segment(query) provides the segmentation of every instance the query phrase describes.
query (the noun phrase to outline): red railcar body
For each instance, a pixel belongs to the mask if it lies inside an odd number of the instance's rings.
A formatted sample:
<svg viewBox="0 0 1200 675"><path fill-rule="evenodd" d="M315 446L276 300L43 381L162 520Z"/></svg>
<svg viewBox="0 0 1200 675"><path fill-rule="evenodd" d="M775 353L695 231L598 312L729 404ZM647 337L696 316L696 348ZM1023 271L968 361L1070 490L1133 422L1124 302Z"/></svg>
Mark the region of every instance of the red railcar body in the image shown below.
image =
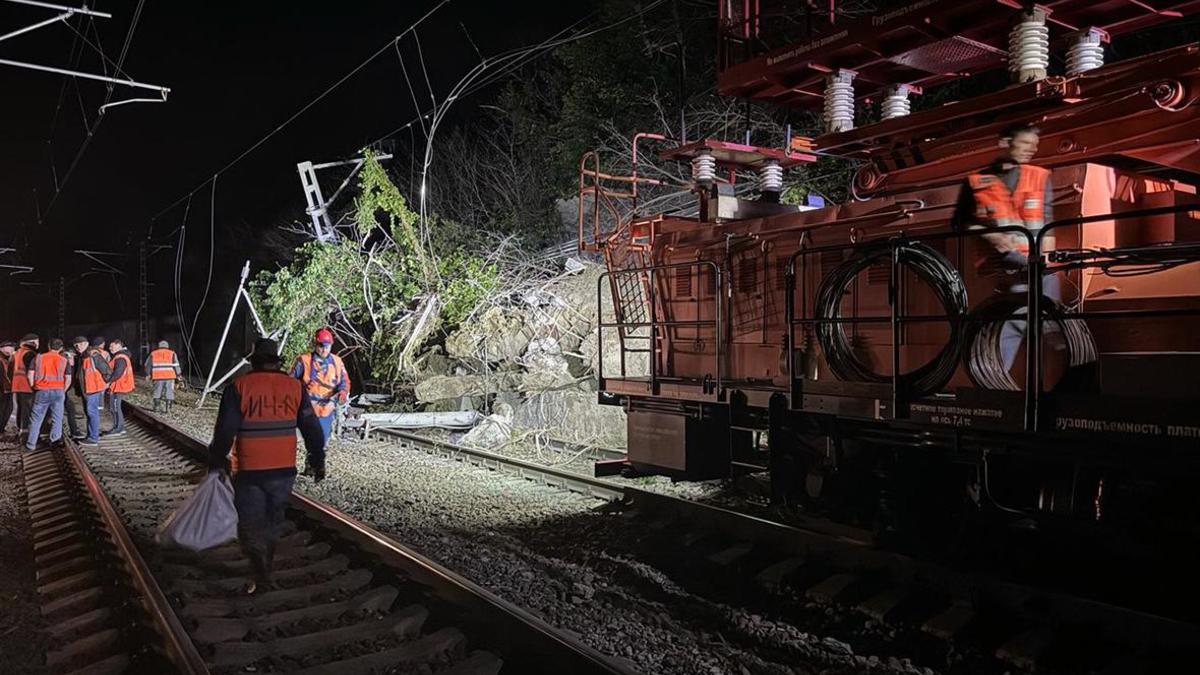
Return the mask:
<svg viewBox="0 0 1200 675"><path fill-rule="evenodd" d="M847 448L862 444L935 450L969 466L1006 451L1075 468L1069 487L1036 486L1037 499L1093 494L1105 471L1080 482L1080 465L1165 462L1171 472L1196 468L1177 451L1200 449L1200 207L1200 45L1187 44L1067 75L1039 74L1002 89L890 119L764 147L706 139L680 145L646 133L634 139L632 175L603 174L594 155L585 157L580 174L580 248L604 253L609 272L601 279L601 402L623 405L629 413L629 462L639 470L687 478L727 477L741 470L771 469L774 494L784 500L801 485L815 498L813 476L835 472ZM1011 28L1031 16L1014 3L991 0L926 1L839 23L819 15L801 38L769 32L780 16L764 1L720 4L720 93L783 106L820 106L833 74L852 73L858 106L902 85L908 95L1006 63ZM978 232L951 224L961 183L995 156L997 131L1015 122L1036 123L1042 132L1035 164L1052 170L1053 221L1039 231L1017 229L1030 245L1030 269L1017 277L993 265ZM849 202L815 208L736 196L724 177L769 166L800 168L823 154L860 161ZM1200 3L1085 2L1063 0L1038 5L1051 50L1088 31L1107 38L1200 11ZM656 141L664 158L713 163L713 178L696 182L696 215L641 213L638 190L658 181L637 175L637 146ZM1010 371L987 365L1000 326L1027 319L1026 338ZM1064 288L1059 302L1039 292L1050 276ZM937 276L913 262L918 258L937 261ZM964 295L961 307L946 295L947 286ZM1060 467L1030 473L1060 475Z"/></svg>

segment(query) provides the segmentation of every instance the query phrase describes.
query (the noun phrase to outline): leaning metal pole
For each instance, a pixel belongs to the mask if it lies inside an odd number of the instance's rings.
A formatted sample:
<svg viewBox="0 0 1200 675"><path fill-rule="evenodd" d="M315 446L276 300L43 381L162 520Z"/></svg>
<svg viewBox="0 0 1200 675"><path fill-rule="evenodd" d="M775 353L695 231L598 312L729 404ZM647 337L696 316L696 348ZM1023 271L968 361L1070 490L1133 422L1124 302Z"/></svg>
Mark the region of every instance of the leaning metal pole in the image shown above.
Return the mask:
<svg viewBox="0 0 1200 675"><path fill-rule="evenodd" d="M212 365L203 390L199 399L197 407L202 407L207 396L211 390L211 385L238 305L242 297L245 283L248 277L250 266L248 259L243 266L237 291L234 296L229 315L226 322L218 348L214 356Z"/></svg>

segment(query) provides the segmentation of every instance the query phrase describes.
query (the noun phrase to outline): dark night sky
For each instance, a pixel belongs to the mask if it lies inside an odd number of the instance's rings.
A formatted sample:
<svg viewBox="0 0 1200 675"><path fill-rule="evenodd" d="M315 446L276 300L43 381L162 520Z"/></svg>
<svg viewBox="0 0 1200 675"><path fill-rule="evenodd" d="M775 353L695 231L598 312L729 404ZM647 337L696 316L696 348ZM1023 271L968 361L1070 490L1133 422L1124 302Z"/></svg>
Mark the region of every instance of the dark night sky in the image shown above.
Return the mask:
<svg viewBox="0 0 1200 675"><path fill-rule="evenodd" d="M10 277L0 269L5 337L54 318L56 303L48 288L19 286L16 281L52 281L84 272L90 263L70 252L77 248L135 252L152 216L191 190L436 5L438 1L386 2L358 0L336 4L312 1L268 2L146 3L123 69L134 79L172 88L167 104L133 104L109 110L49 214L44 213L54 193L51 157L61 180L86 135L82 113L92 124L105 94L105 84L80 80L77 85L59 75L0 67L0 246L19 250L0 257L0 262L35 265L36 273ZM327 161L352 155L360 146L413 119L414 107L394 50L388 51L216 181L216 235L275 227L283 213L303 216L303 196L294 166L299 160ZM435 91L442 95L478 58L460 23L485 55L539 41L583 16L588 3L520 3L455 0L442 7L417 30ZM128 271L119 302L112 280L93 275L70 287L68 322L97 320L102 315L136 315L136 257L113 263ZM75 35L66 26L54 25L0 43L0 58L67 67ZM210 189L206 186L193 200L188 230L186 275L190 290L202 285L206 273ZM137 6L136 0L100 0L95 8L112 13L113 19L95 19L105 54L115 62ZM0 35L53 15L50 11L0 1ZM171 307L172 254L158 256L151 270L154 308ZM182 204L154 224L159 242L183 221ZM228 285L241 261L219 258L214 285ZM87 48L77 69L100 72L100 55ZM400 43L412 76L416 53L410 36ZM52 137L51 126L63 82L67 91ZM467 100L457 110L467 122L476 102ZM212 309L211 301L203 320L218 320L226 308ZM144 93L119 86L113 100ZM419 102L428 104L428 93L419 91ZM83 31L88 24L71 19Z"/></svg>

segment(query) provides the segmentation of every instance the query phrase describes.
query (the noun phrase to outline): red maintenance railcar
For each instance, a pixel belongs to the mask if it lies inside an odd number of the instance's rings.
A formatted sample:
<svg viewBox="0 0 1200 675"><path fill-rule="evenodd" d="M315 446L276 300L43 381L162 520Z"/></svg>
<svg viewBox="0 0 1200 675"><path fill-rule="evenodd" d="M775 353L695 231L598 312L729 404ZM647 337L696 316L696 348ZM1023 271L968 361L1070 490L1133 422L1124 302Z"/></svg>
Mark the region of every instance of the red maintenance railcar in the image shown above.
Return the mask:
<svg viewBox="0 0 1200 675"><path fill-rule="evenodd" d="M602 252L609 269L601 280L601 401L628 410L629 465L639 471L695 480L769 469L773 496L780 501L837 504L861 520L889 526L962 500L1086 518L1145 517L1144 507L1190 495L1200 449L1200 221L1200 46L1191 43L1105 65L1104 43L1116 36L1200 12L1200 2L1053 1L1028 9L1006 0L926 0L877 14L810 25L786 18L787 3L721 1L719 92L757 102L824 110L825 133L764 147L707 138L682 144L644 133L634 138L631 175L604 173L595 154L585 155L580 172L580 249ZM996 156L998 130L1021 121L1041 127L1041 144L1033 163L1051 170L1053 219L1041 229L1009 228L1030 251L1028 271L999 268L978 230L954 227L952 218L963 179ZM849 201L835 205L789 206L778 199L784 174L825 154L860 161ZM638 173L638 155L652 142L662 157L691 163L696 215L644 213L636 202L654 180ZM980 95L911 113L910 100L945 82L1008 66L1012 84ZM1026 335L1011 369L999 357L999 341L1007 325ZM865 102L880 109L882 120L856 126ZM747 195L735 179L756 173L758 195ZM1041 295L1051 277L1063 290L1058 300Z"/></svg>

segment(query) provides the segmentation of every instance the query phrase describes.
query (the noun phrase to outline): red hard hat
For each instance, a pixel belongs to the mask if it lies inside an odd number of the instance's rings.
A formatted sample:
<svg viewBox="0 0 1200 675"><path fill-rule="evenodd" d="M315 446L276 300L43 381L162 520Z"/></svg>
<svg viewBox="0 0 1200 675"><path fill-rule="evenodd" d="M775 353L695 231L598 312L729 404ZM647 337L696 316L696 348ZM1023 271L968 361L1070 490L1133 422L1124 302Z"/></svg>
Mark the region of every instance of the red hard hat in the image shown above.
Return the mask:
<svg viewBox="0 0 1200 675"><path fill-rule="evenodd" d="M333 332L328 328L321 328L316 333L314 337L314 342L324 344L332 344L334 340Z"/></svg>

